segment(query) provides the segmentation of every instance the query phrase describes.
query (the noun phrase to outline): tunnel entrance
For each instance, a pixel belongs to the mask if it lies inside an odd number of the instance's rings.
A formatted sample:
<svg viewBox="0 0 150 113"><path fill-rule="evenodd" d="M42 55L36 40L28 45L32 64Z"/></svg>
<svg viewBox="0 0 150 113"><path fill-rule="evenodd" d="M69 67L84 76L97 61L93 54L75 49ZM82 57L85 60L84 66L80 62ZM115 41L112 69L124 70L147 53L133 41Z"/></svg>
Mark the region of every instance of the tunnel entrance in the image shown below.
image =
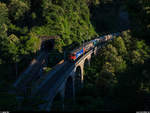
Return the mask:
<svg viewBox="0 0 150 113"><path fill-rule="evenodd" d="M42 42L41 46L41 50L49 51L53 49L54 47L54 39L49 39L51 40L46 40Z"/></svg>

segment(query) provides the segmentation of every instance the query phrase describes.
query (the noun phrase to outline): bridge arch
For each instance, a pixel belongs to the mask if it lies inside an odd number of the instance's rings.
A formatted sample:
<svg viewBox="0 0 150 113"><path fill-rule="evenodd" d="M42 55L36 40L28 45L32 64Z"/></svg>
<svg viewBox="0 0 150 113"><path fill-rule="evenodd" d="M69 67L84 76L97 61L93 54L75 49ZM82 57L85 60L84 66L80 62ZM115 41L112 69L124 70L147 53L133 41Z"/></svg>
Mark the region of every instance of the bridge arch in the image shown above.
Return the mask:
<svg viewBox="0 0 150 113"><path fill-rule="evenodd" d="M75 93L77 93L80 89L82 87L83 77L83 71L81 67L82 66L77 66L75 73Z"/></svg>
<svg viewBox="0 0 150 113"><path fill-rule="evenodd" d="M84 62L84 70L85 68L90 66L90 59L86 58Z"/></svg>

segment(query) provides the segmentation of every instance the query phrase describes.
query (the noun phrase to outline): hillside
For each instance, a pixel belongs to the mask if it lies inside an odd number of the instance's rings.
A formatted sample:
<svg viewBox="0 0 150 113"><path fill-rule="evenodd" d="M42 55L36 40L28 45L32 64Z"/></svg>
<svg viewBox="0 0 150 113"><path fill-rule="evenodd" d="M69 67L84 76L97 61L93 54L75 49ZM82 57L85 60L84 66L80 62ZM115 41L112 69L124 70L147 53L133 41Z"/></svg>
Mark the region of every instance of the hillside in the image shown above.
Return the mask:
<svg viewBox="0 0 150 113"><path fill-rule="evenodd" d="M85 83L83 89L77 94L75 103L72 106L71 102L67 102L68 106L62 109L66 111L117 111L140 111L149 110L150 102L148 101L150 98L150 72L149 68L150 60L150 4L149 0L125 0L127 1L119 0L1 0L0 3L0 73L0 110L38 110L38 105L45 102L37 97L33 98L29 98L25 96L24 100L22 102L18 100L16 95L7 92L12 89L12 85L24 70L27 68L31 61L39 55L41 51L41 37L57 37L54 42L54 49L46 51L49 55L48 60L49 61L45 72L49 72L56 63L64 58L65 54L77 47L79 47L84 43L99 36L117 32L121 32L121 37L115 37L113 41L109 41L105 47L101 49L97 56L94 57L91 61L91 66L85 68L84 77L84 81ZM62 111L60 101L55 101L52 110L55 111ZM49 43L47 46L53 46Z"/></svg>

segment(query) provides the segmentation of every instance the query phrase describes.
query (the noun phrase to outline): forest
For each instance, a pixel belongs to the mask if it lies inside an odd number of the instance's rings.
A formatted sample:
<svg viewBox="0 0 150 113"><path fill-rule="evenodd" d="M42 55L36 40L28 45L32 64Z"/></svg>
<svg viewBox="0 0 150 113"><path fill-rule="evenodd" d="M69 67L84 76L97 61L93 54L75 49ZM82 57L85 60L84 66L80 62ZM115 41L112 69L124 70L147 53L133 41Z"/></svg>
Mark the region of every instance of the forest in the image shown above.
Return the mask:
<svg viewBox="0 0 150 113"><path fill-rule="evenodd" d="M31 60L40 54L39 50L41 42L40 36L54 36L59 37L55 40L54 51L60 54L60 59L62 58L65 51L71 50L75 47L82 45L82 43L103 35L116 32L121 32L121 36L117 37L113 40L108 42L106 46L101 49L97 56L93 57L91 62L91 66L85 68L84 75L84 86L78 93L74 104L70 105L70 102L66 102L67 107L63 110L68 111L141 111L150 110L150 68L149 70L150 62L150 1L146 0L69 0L0 0L0 74L0 110L33 110L38 111L38 105L44 102L36 97L31 99L27 98L21 104L17 99L16 95L9 94L8 90L12 88L12 85L22 71L27 67ZM59 107L59 102L57 102L52 111L60 111L63 109ZM53 55L48 58L51 62L57 55ZM49 68L55 64L49 64ZM31 101L36 102L31 104Z"/></svg>

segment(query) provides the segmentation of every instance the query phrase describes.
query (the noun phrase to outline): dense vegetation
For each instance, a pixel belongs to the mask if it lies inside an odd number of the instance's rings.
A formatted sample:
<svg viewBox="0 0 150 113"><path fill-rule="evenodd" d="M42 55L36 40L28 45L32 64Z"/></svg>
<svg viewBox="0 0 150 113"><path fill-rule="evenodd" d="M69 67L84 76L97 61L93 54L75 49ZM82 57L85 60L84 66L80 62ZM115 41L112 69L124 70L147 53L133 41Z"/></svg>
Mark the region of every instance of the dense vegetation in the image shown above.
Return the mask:
<svg viewBox="0 0 150 113"><path fill-rule="evenodd" d="M70 105L71 104L66 103L66 108L63 110L70 111L139 111L150 110L150 100L149 102L150 96L150 83L149 85L150 79L150 72L149 68L150 64L150 57L149 34L150 36L149 27L150 22L149 19L150 15L149 14L149 5L150 3L143 0L128 0L123 4L124 8L128 11L130 23L131 30L124 31L120 37L116 37L113 41L111 41L104 47L100 51L97 56L92 59L90 67L86 67L84 74L84 88L79 91L74 104ZM98 9L105 8L105 4L101 4L91 10L98 15L94 15L94 20L98 20L102 17L97 14L102 14L103 11L99 11ZM98 27L103 23L101 19L101 21L95 21L95 25L98 33L103 33L103 29ZM111 25L105 24L106 31L114 31L117 29L115 28L112 29ZM54 107L53 109L57 111L59 109ZM107 18L109 22L113 21ZM117 2L121 4L121 0ZM111 24L114 25L116 24Z"/></svg>
<svg viewBox="0 0 150 113"><path fill-rule="evenodd" d="M149 93L150 95L150 83L149 85L150 79L149 77L150 73L149 67L150 65L150 46L146 45L144 41L145 40L140 41L135 38L131 37L130 32L127 31L122 33L122 37L118 37L113 40L114 41L109 42L107 46L103 47L98 55L92 59L91 66L86 68L84 76L84 87L79 93L76 99L76 103L68 110L91 111L133 111L144 110L149 109L150 103L147 103L147 99L149 99L150 98ZM67 110L69 109L64 109Z"/></svg>
<svg viewBox="0 0 150 113"><path fill-rule="evenodd" d="M79 46L84 40L88 40L97 35L90 21L90 12L88 7L92 2L84 0L26 0L1 0L0 3L0 61L0 73L1 73L0 77L1 81L0 83L2 87L2 91L6 93L9 87L18 77L23 70L28 66L30 62L36 55L40 53L39 49L42 41L39 37L44 36L54 36L58 38L55 40L54 55L52 54L48 61L55 61L61 58L53 59L63 55L57 53L63 53L64 49L71 49L78 45ZM4 98L3 92L0 97L3 99L0 104L4 108L15 109L19 108L14 95L12 97L9 95ZM5 102L5 100L8 96L10 101ZM53 65L58 62L54 62L48 66ZM4 102L7 103L4 106ZM11 103L10 106L7 104Z"/></svg>
<svg viewBox="0 0 150 113"><path fill-rule="evenodd" d="M127 0L126 5L127 3L127 9L129 13L129 17L131 22L130 21L131 25L132 35L141 39L143 39L147 41L150 41L149 36L150 38L150 20L149 22L150 18L150 2L147 0L135 0L129 1L131 0Z"/></svg>
<svg viewBox="0 0 150 113"><path fill-rule="evenodd" d="M85 40L90 39L96 35L96 33L90 21L90 14L88 6L86 0L79 1L71 0L37 0L3 0L0 4L0 40L0 52L2 53L0 56L0 60L1 66L6 69L1 68L2 74L4 78L10 74L10 73L15 75L15 70L11 69L14 64L19 65L19 71L23 69L25 64L29 64L27 63L32 59L39 48L41 40L37 37L44 36L55 36L59 37L55 41L55 49L59 51L59 52L63 52L63 48L67 46L75 44L79 45ZM7 72L3 70L12 70Z"/></svg>
<svg viewBox="0 0 150 113"><path fill-rule="evenodd" d="M129 110L145 110L145 108L149 109L150 103L147 102L150 92L150 73L149 69L150 63L150 48L149 44L150 28L150 12L149 14L150 4L148 0L128 0L124 1L120 0L1 0L0 5L0 80L1 78L0 85L0 110L18 110L22 109L27 110L35 109L38 110L37 105L43 102L38 98L25 98L22 103L16 99L16 95L8 94L7 92L11 84L15 81L18 76L28 65L31 60L40 52L39 50L42 40L38 37L43 36L56 36L57 38L55 41L54 52L63 54L64 51L68 51L77 46L81 45L84 41L89 40L97 36L113 32L117 32L130 27L130 30L123 32L121 37L117 37L112 41L109 42L101 51L98 55L92 59L90 67L87 67L84 73L85 81L84 87L77 96L75 104L65 109L66 110L93 111L107 111L118 110L122 111ZM121 20L120 16L124 11L128 11L129 17L130 25L124 26L125 21ZM60 57L56 54L50 58L49 61L54 61L55 56ZM26 108L27 105L31 107Z"/></svg>

